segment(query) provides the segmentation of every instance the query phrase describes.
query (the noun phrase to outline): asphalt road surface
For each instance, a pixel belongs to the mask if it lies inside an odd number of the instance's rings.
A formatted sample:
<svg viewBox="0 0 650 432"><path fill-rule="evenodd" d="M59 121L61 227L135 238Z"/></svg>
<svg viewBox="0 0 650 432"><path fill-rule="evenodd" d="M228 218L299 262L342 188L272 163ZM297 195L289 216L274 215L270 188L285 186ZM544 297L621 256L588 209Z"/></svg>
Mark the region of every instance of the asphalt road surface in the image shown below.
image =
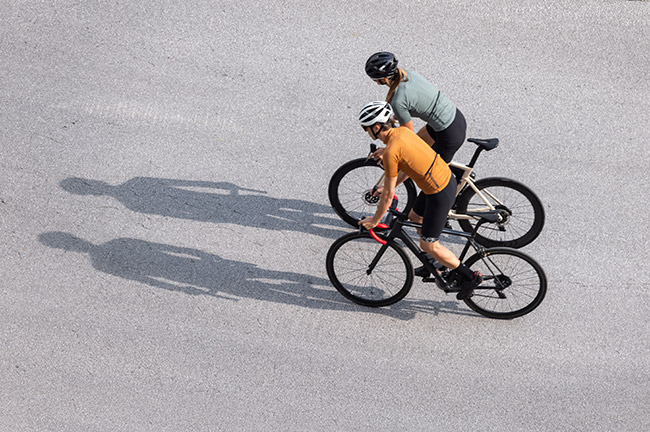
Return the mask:
<svg viewBox="0 0 650 432"><path fill-rule="evenodd" d="M365 2L251 1L33 2L3 1L0 6L0 215L2 239L0 297L0 429L10 431L374 431L383 430L490 431L650 431L650 298L648 166L650 159L650 1L441 1ZM369 55L380 50L394 51L403 66L419 71L444 91L466 115L470 137L500 137L501 147L480 157L478 176L500 175L517 179L534 189L545 204L547 223L541 236L524 250L542 264L549 279L549 292L540 307L528 315L508 322L483 318L449 295L417 280L406 299L388 308L371 309L351 304L332 287L325 272L325 253L334 239L351 230L333 213L327 198L327 182L338 165L367 153L369 140L355 121L360 107L386 93L366 77L362 66ZM457 154L459 161L470 158L470 143Z"/></svg>

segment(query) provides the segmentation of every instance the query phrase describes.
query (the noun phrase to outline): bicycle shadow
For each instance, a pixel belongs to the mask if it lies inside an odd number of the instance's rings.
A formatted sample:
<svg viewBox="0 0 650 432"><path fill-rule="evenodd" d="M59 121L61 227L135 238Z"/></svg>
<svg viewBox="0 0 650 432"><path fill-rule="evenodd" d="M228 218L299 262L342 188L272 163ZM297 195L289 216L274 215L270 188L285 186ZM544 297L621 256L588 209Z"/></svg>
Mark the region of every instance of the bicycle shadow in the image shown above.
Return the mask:
<svg viewBox="0 0 650 432"><path fill-rule="evenodd" d="M136 177L120 185L111 185L102 181L73 177L62 180L60 184L63 189L71 193L79 195L110 196L132 211L147 214L205 222L229 223L253 227L280 230L299 231L334 239L342 235L341 227L348 226L336 217L330 206L302 200L274 198L268 196L266 191L244 188L229 182L198 181L144 177Z"/></svg>
<svg viewBox="0 0 650 432"><path fill-rule="evenodd" d="M402 312L411 314L414 316L418 313L424 313L438 316L441 314L448 314L465 316L477 318L485 318L482 316L467 308L463 308L461 302L456 300L446 301L418 300L405 298L391 307L394 313L398 313Z"/></svg>
<svg viewBox="0 0 650 432"><path fill-rule="evenodd" d="M104 273L169 291L177 292L195 296L206 296L235 302L243 298L293 305L315 309L324 309L381 314L400 320L412 320L418 312L436 315L442 313L465 314L468 312L458 309L458 302L436 302L405 299L391 307L378 309L367 308L350 303L335 290L327 279L299 273L264 269L255 264L227 259L195 249L168 245L130 238L118 238L102 244L95 244L71 234L62 232L47 232L39 235L39 241L47 247L79 253L87 254L94 268Z"/></svg>
<svg viewBox="0 0 650 432"><path fill-rule="evenodd" d="M227 259L195 249L168 245L130 238L118 238L102 244L95 244L71 234L62 232L48 232L39 235L39 241L49 247L88 255L94 268L104 273L166 290L197 296L202 295L235 301L242 297L274 302L299 305L315 308L331 308L338 309L346 305L334 289L321 289L316 286L329 286L329 281L325 279L293 272L266 270L254 264Z"/></svg>

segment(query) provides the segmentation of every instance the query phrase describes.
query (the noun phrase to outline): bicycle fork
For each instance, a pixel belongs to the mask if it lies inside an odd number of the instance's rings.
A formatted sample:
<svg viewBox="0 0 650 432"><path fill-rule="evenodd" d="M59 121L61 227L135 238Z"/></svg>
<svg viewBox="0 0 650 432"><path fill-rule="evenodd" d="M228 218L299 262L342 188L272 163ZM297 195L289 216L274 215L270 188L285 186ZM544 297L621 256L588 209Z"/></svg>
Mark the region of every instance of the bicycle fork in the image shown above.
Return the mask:
<svg viewBox="0 0 650 432"><path fill-rule="evenodd" d="M388 244L386 241L380 248L378 252L372 262L370 263L366 272L367 275L371 275L372 272L387 249L388 248Z"/></svg>

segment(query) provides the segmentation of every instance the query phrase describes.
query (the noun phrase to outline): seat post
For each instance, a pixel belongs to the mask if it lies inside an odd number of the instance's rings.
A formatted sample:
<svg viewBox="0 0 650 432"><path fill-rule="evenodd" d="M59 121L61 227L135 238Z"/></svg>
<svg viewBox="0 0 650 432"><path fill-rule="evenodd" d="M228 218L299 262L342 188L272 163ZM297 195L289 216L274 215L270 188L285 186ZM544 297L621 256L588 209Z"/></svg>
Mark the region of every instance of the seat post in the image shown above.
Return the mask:
<svg viewBox="0 0 650 432"><path fill-rule="evenodd" d="M467 141L474 143L478 146L468 166L473 168L474 164L475 164L479 154L483 150L491 150L497 147L499 143L498 138L484 139L468 138Z"/></svg>
<svg viewBox="0 0 650 432"><path fill-rule="evenodd" d="M468 166L472 168L473 168L477 160L479 155L483 149L479 146L477 146L477 147Z"/></svg>

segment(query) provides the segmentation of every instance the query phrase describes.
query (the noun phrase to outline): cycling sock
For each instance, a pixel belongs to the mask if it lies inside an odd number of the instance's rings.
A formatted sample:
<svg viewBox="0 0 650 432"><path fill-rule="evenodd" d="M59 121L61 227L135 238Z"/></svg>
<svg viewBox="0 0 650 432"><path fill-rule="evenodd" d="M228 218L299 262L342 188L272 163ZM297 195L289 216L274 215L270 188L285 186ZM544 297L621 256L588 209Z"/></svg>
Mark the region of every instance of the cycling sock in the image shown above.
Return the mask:
<svg viewBox="0 0 650 432"><path fill-rule="evenodd" d="M467 281L475 279L474 278L474 274L465 264L461 263L454 271Z"/></svg>

